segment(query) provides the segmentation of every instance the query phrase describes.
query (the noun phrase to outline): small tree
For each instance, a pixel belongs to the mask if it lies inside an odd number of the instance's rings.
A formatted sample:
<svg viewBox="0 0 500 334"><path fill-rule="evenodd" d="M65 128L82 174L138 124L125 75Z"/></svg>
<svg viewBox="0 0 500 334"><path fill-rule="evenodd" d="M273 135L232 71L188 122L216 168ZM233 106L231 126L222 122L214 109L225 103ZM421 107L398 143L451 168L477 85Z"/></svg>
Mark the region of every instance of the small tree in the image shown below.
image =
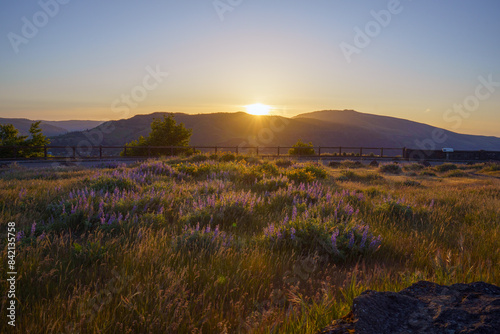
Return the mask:
<svg viewBox="0 0 500 334"><path fill-rule="evenodd" d="M31 124L29 131L30 135L29 139L25 140L25 145L35 148L29 148L26 152L26 157L41 157L44 155L44 151L43 146L50 144L50 140L43 135L42 131L39 126L40 126L41 120Z"/></svg>
<svg viewBox="0 0 500 334"><path fill-rule="evenodd" d="M0 157L9 158L17 156L20 157L30 157L43 156L44 148L31 148L31 147L48 145L51 141L42 134L42 131L39 126L41 122L40 121L32 123L29 132L30 136L19 135L19 131L11 124L0 125L0 146L26 146L23 148L18 149L8 148L0 148Z"/></svg>
<svg viewBox="0 0 500 334"><path fill-rule="evenodd" d="M151 133L146 137L141 136L136 140L126 144L127 150L127 155L140 156L146 156L150 154L156 156L169 153L171 153L161 149L153 149L149 150L140 146L169 146L188 147L192 133L192 129L186 129L183 123L177 124L172 114L168 116L163 115L163 120L155 118L151 124ZM190 148L178 148L173 150L174 155L177 155L181 153L190 153ZM125 156L125 151L120 154Z"/></svg>
<svg viewBox="0 0 500 334"><path fill-rule="evenodd" d="M295 144L293 146L289 151L289 154L298 156L313 155L315 154L315 151L312 142L306 143L302 142L302 140L297 140L299 141Z"/></svg>

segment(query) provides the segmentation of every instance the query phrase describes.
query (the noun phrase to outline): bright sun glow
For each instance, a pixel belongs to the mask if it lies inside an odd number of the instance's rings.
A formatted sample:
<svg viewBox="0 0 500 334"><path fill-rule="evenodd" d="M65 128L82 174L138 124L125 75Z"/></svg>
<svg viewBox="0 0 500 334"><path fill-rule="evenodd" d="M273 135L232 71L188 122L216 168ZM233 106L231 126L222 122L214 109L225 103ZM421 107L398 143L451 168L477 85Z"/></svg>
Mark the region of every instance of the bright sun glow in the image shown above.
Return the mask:
<svg viewBox="0 0 500 334"><path fill-rule="evenodd" d="M259 103L255 104L245 106L247 113L254 115L268 115L270 112L272 108L268 105L264 105Z"/></svg>

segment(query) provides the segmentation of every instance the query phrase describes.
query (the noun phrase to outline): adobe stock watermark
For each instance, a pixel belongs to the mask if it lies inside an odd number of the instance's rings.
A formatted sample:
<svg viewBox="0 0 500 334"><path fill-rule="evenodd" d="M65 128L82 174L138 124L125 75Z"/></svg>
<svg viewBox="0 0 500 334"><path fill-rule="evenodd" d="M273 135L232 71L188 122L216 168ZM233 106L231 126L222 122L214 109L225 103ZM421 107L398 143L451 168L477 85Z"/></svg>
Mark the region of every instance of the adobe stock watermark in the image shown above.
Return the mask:
<svg viewBox="0 0 500 334"><path fill-rule="evenodd" d="M24 16L21 18L22 24L20 34L9 32L7 36L13 50L17 55L20 51L19 47L23 44L26 45L31 40L37 36L39 32L39 30L46 26L52 18L59 14L61 6L67 4L72 0L40 0L38 3L41 9L33 14L30 18Z"/></svg>
<svg viewBox="0 0 500 334"><path fill-rule="evenodd" d="M220 20L223 21L225 20L225 16L227 12L232 12L234 9L242 4L244 0L214 0L212 4L213 4L214 8L218 15Z"/></svg>
<svg viewBox="0 0 500 334"><path fill-rule="evenodd" d="M154 70L151 66L147 66L145 69L147 73L144 77L141 85L137 85L132 88L128 94L123 94L111 103L111 109L113 112L122 114L118 117L123 118L129 115L130 110L138 107L140 102L143 102L148 96L150 92L158 88L159 85L164 82L165 78L170 74L161 70L158 64Z"/></svg>
<svg viewBox="0 0 500 334"><path fill-rule="evenodd" d="M404 10L400 0L390 0L387 5L387 9L383 9L379 11L372 10L370 13L374 20L372 20L366 23L363 29L358 26L354 27L355 35L353 39L353 45L343 41L339 46L348 64L352 62L352 56L355 54L360 54L362 50L369 46L374 38L380 35L382 29L387 27L391 23L393 16L400 14Z"/></svg>
<svg viewBox="0 0 500 334"><path fill-rule="evenodd" d="M478 110L482 101L489 99L497 91L500 86L500 82L493 79L493 75L490 74L486 77L481 75L478 78L479 83L476 87L473 94L466 96L461 103L455 103L452 108L446 110L443 115L443 120L448 123L453 123L450 127L455 130L460 128L464 120L470 117L472 113ZM429 151L437 150L437 144L443 144L448 139L448 135L443 130L438 128L434 128L431 134L431 138L428 138L421 141L416 139L414 142L417 148L423 151L419 152L413 152L411 159L422 160L428 157Z"/></svg>
<svg viewBox="0 0 500 334"><path fill-rule="evenodd" d="M123 94L112 102L110 107L112 111L118 114L117 118L122 119L127 117L132 109L137 108L148 96L150 92L158 88L165 80L169 73L161 71L160 64L154 68L148 65L145 69L147 74L143 77L141 84L135 86L127 93ZM104 123L88 132L83 132L86 139L80 140L76 147L76 151L79 154L74 156L77 158L77 164L81 162L80 156L90 156L94 148L102 144L105 134L110 134L115 130L115 126L110 122L104 122ZM66 146L67 161L69 162L74 152L72 147ZM53 166L53 168L60 166L56 162Z"/></svg>

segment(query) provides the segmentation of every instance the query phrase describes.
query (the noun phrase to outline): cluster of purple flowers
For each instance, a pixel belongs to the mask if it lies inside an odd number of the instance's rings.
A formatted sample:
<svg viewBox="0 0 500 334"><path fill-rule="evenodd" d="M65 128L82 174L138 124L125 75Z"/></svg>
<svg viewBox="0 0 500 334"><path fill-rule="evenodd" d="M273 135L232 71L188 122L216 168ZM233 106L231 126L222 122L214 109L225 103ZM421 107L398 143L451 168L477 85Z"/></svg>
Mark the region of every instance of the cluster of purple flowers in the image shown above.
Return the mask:
<svg viewBox="0 0 500 334"><path fill-rule="evenodd" d="M174 239L173 243L175 249L195 249L216 250L222 248L227 248L231 246L234 239L232 235L220 230L218 225L213 229L208 225L202 228L198 222L195 228L191 227L185 226L182 233Z"/></svg>

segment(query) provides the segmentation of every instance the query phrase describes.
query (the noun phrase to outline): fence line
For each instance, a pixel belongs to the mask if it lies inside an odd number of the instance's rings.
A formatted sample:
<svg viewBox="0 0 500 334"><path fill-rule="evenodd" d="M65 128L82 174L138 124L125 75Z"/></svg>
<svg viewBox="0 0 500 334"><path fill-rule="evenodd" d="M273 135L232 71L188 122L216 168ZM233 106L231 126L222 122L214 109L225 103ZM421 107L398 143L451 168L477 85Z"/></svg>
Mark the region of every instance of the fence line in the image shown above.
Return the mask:
<svg viewBox="0 0 500 334"><path fill-rule="evenodd" d="M288 150L294 148L293 146L255 146L251 147L247 146L243 147L235 146L136 146L132 147L128 146L84 146L86 147L72 146L43 145L45 146L0 146L0 157L6 152L10 152L14 158L21 158L23 154L23 150L30 152L43 153L43 156L34 157L31 159L70 158L74 159L97 158L101 159L117 157L118 155L107 156L103 154L103 150L122 150L122 157L153 157L152 150L164 150L166 155L175 155L177 149L178 150L207 150L216 154L222 152L232 152L239 154L243 151L260 156L289 156ZM406 148L357 147L333 146L318 146L312 147L316 154L306 155L311 157L330 156L347 156L348 153L361 157L382 157L387 158L404 157ZM133 149L143 149L148 154L144 155L139 155L127 154L127 150ZM59 156L54 156L52 150L66 150L67 155ZM400 151L402 154L392 155L384 155L389 151ZM264 151L274 150L275 154L263 154ZM325 153L328 151L336 151L333 153ZM380 154L375 156L374 151ZM364 153L371 151L368 155ZM94 151L96 155L91 155Z"/></svg>

